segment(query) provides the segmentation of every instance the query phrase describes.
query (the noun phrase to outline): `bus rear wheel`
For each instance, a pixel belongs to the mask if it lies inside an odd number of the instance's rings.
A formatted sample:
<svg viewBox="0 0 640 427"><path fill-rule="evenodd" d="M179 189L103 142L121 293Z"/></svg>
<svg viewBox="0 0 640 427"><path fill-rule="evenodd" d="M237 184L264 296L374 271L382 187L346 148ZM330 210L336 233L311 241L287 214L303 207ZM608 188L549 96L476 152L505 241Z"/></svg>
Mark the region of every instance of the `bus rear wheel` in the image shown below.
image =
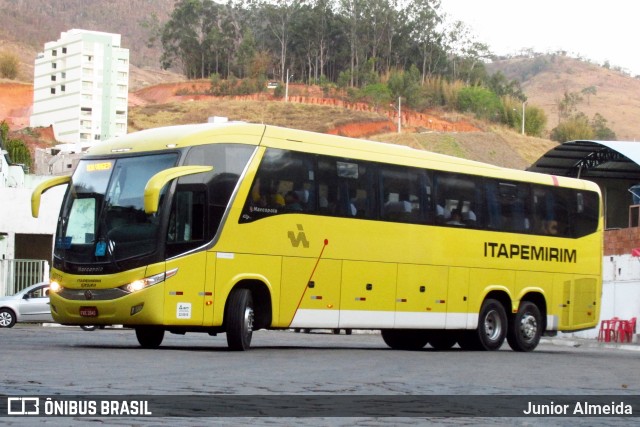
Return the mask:
<svg viewBox="0 0 640 427"><path fill-rule="evenodd" d="M164 336L164 329L160 328L152 327L146 327L142 326L140 327L136 327L135 330L137 339L141 347L148 349L153 349L158 348L161 344L163 340Z"/></svg>
<svg viewBox="0 0 640 427"><path fill-rule="evenodd" d="M494 299L486 299L482 305L479 316L477 329L473 331L464 331L459 338L460 347L466 350L476 350L489 351L498 350L503 344L507 334L507 319L506 312L502 304L498 301Z"/></svg>
<svg viewBox="0 0 640 427"><path fill-rule="evenodd" d="M509 345L514 351L527 352L534 350L539 343L542 332L542 317L539 309L533 302L523 302L519 308L508 328L507 339Z"/></svg>
<svg viewBox="0 0 640 427"><path fill-rule="evenodd" d="M426 346L428 342L428 336L424 331L418 330L402 330L386 329L381 331L381 334L384 341L390 348L398 350L419 350Z"/></svg>
<svg viewBox="0 0 640 427"><path fill-rule="evenodd" d="M236 351L245 351L249 349L251 343L254 321L253 297L249 289L236 289L231 292L229 297L226 316L226 329L227 341L229 349Z"/></svg>

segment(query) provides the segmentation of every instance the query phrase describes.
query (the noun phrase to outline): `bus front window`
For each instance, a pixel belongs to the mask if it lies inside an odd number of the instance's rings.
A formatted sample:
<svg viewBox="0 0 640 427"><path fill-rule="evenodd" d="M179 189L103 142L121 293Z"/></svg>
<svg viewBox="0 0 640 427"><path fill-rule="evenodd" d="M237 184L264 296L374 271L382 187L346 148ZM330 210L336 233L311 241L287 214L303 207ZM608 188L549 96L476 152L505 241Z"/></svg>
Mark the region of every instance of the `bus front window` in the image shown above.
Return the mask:
<svg viewBox="0 0 640 427"><path fill-rule="evenodd" d="M158 225L157 215L149 215L144 212L143 198L145 185L153 175L176 164L177 153L102 160L84 160L80 162L72 179L72 184L65 197L57 232L55 255L68 262L81 263L120 261L153 253L157 244Z"/></svg>

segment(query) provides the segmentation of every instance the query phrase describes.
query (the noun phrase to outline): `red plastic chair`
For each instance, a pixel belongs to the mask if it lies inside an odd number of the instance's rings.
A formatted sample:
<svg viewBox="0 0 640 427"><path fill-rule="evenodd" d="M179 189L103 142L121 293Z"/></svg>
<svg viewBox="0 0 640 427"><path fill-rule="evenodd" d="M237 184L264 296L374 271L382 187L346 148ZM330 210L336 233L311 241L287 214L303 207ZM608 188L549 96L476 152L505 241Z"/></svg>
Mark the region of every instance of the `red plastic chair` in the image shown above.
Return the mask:
<svg viewBox="0 0 640 427"><path fill-rule="evenodd" d="M634 317L627 321L627 320L620 321L617 327L617 340L620 342L628 342L628 343L632 342L633 336L635 332L636 328L636 318Z"/></svg>
<svg viewBox="0 0 640 427"><path fill-rule="evenodd" d="M615 318L611 320L602 320L598 336L598 342L610 342L615 339L616 335L615 326L616 321Z"/></svg>

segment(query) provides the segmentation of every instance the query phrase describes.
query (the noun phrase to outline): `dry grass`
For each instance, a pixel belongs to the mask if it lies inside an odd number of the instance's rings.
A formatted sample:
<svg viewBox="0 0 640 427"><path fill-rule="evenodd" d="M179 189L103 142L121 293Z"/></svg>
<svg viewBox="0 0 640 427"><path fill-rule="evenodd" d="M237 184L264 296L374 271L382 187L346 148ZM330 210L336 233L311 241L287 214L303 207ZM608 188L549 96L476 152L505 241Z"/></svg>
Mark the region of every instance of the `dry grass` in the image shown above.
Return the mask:
<svg viewBox="0 0 640 427"><path fill-rule="evenodd" d="M562 99L565 92L573 92L580 93L584 89L593 85L596 89L596 94L584 98L583 102L578 105L578 110L583 112L591 119L598 112L608 120L608 126L615 131L618 140L640 140L640 129L637 118L640 114L640 79L627 76L619 72L568 57L556 56L552 59L549 59L541 71L524 82L523 87L530 104L542 108L548 116L547 131L558 125L558 101ZM495 64L492 68L508 70L509 60L502 64ZM509 78L517 78L518 76L509 74ZM514 58L513 62L524 60Z"/></svg>
<svg viewBox="0 0 640 427"><path fill-rule="evenodd" d="M374 140L399 144L462 158L479 161L505 167L517 169L525 169L557 144L552 141L524 136L502 127L495 127L488 131L483 132L448 133L442 132L391 134L380 135L370 138Z"/></svg>
<svg viewBox="0 0 640 427"><path fill-rule="evenodd" d="M291 103L264 101L216 100L190 101L178 103L158 104L132 108L129 112L129 132L133 131L169 125L206 122L209 117L216 116L227 117L231 120L237 120L255 123L262 123L317 132L324 132L346 123L386 120L386 117L374 113L349 110L344 108Z"/></svg>
<svg viewBox="0 0 640 427"><path fill-rule="evenodd" d="M129 131L179 124L206 122L210 116L223 116L233 120L268 124L318 132L325 132L340 125L384 120L387 118L374 113L356 111L335 107L326 106L265 101L207 100L152 105L132 108L129 113ZM511 168L522 169L527 167L556 144L552 141L524 136L500 126L494 126L483 132L464 132L454 133L438 132L418 133L414 132L394 133L374 136L368 139L393 143Z"/></svg>

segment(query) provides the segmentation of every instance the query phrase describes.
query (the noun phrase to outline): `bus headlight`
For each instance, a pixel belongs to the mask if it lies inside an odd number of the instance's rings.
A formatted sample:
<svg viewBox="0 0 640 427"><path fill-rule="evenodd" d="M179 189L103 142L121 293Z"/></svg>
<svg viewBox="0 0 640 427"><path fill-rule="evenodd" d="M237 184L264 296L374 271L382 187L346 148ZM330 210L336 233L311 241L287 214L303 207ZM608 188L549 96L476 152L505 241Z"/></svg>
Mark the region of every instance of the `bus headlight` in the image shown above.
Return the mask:
<svg viewBox="0 0 640 427"><path fill-rule="evenodd" d="M50 292L58 293L63 290L62 286L57 282L55 281L51 281L49 287Z"/></svg>
<svg viewBox="0 0 640 427"><path fill-rule="evenodd" d="M175 269L165 272L134 281L130 283L119 287L119 288L128 293L133 293L157 284L160 283L173 276L177 273L178 269L176 267Z"/></svg>

